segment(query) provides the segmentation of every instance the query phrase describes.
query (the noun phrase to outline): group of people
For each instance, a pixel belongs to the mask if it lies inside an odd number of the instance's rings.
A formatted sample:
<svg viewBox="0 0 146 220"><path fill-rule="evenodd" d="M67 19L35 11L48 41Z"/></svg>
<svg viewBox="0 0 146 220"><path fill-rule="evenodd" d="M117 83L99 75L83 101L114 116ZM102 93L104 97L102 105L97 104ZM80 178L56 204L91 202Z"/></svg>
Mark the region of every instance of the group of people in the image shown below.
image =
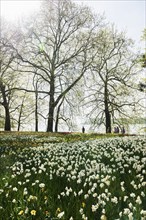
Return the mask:
<svg viewBox="0 0 146 220"><path fill-rule="evenodd" d="M120 131L119 127L117 126L118 127L114 127L114 133L119 133ZM123 126L121 129L121 133L124 134L125 134L125 128ZM83 125L82 129L82 133L85 133L85 127Z"/></svg>
<svg viewBox="0 0 146 220"><path fill-rule="evenodd" d="M120 132L119 127L114 127L114 133L119 133ZM123 126L121 129L121 133L124 134L125 134L125 128Z"/></svg>

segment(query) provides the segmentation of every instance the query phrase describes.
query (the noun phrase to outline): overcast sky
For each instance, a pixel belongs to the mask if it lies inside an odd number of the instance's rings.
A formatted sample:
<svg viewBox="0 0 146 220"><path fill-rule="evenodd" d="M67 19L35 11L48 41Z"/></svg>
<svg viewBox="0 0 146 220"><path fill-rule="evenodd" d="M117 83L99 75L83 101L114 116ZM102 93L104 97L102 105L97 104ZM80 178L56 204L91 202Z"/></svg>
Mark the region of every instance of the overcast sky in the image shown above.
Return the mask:
<svg viewBox="0 0 146 220"><path fill-rule="evenodd" d="M146 28L146 0L81 0L73 0L76 2L85 4L92 8L95 12L103 13L104 12L107 19L107 21L114 23L118 29L118 30L122 30L127 31L127 35L131 38L136 41L136 45L142 47L144 44L144 42L141 42L140 39L143 29ZM13 22L17 20L22 16L31 14L34 10L38 10L40 6L40 0L32 0L34 1L28 0L0 0L1 4L1 15L9 20L13 21Z"/></svg>
<svg viewBox="0 0 146 220"><path fill-rule="evenodd" d="M91 0L85 0L83 1L79 1L90 6L95 12L104 13L107 19L107 20L115 24L118 29L127 31L127 35L131 38L135 40L138 45L139 45L142 32L146 26L146 0Z"/></svg>

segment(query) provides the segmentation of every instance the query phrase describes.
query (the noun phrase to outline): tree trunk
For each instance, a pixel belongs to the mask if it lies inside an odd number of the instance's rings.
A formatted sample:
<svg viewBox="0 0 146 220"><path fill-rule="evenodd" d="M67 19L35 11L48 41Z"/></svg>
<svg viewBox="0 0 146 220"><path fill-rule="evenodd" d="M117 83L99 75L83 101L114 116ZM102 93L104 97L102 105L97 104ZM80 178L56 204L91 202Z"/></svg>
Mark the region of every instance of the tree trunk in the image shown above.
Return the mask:
<svg viewBox="0 0 146 220"><path fill-rule="evenodd" d="M55 132L58 132L58 128L59 118L59 107L57 110L56 120L55 125Z"/></svg>
<svg viewBox="0 0 146 220"><path fill-rule="evenodd" d="M4 109L5 107L5 131L11 131L11 127L10 118L10 114L8 104L5 104Z"/></svg>
<svg viewBox="0 0 146 220"><path fill-rule="evenodd" d="M35 131L38 132L38 98L37 85L36 86L35 99Z"/></svg>
<svg viewBox="0 0 146 220"><path fill-rule="evenodd" d="M18 119L18 126L17 131L20 131L21 121L22 111L23 107L23 103L22 102L20 109L20 111Z"/></svg>
<svg viewBox="0 0 146 220"><path fill-rule="evenodd" d="M53 76L50 82L50 93L49 108L48 122L47 127L47 132L53 132L53 127L54 113L55 108L54 103L54 95L55 91L54 84L54 78Z"/></svg>
<svg viewBox="0 0 146 220"><path fill-rule="evenodd" d="M5 89L5 85L0 81L0 89L2 93L2 96L3 100L2 104L5 110L5 125L4 130L7 131L11 131L11 122L10 117L9 106L9 102L8 102L6 93Z"/></svg>
<svg viewBox="0 0 146 220"><path fill-rule="evenodd" d="M50 99L49 108L49 114L48 119L47 132L53 132L53 123L54 111L54 107L52 102L51 101Z"/></svg>
<svg viewBox="0 0 146 220"><path fill-rule="evenodd" d="M108 105L108 93L106 85L105 88L104 100L105 108L105 119L106 129L106 133L111 133L111 117Z"/></svg>
<svg viewBox="0 0 146 220"><path fill-rule="evenodd" d="M61 105L63 104L64 98L64 96L61 102L58 107L56 117L55 128L55 132L59 132L58 131L59 117Z"/></svg>
<svg viewBox="0 0 146 220"><path fill-rule="evenodd" d="M106 128L106 133L111 133L111 116L109 110L107 109L109 108L105 109L105 114Z"/></svg>

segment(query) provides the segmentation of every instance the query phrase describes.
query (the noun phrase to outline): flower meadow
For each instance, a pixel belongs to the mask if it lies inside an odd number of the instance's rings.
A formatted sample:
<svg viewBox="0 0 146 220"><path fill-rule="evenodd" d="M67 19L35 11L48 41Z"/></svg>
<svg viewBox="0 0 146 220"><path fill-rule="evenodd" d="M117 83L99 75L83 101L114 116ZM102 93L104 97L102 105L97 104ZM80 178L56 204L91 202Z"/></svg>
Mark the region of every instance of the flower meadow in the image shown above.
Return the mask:
<svg viewBox="0 0 146 220"><path fill-rule="evenodd" d="M139 137L117 137L82 141L66 142L57 142L57 138L53 137L56 141L55 143L47 141L46 142L40 141L39 144L25 147L0 145L0 220L30 220L59 220L57 219L67 220L146 220L146 139ZM36 143L35 135L30 143ZM3 144L5 138L12 138L10 136L3 138Z"/></svg>

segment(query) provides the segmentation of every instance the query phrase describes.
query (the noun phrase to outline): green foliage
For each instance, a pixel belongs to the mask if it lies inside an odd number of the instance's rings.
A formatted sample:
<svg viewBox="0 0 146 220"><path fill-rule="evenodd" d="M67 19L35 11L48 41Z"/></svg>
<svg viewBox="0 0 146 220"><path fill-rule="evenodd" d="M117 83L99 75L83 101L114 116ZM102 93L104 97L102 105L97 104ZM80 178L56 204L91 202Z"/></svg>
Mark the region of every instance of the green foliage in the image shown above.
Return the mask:
<svg viewBox="0 0 146 220"><path fill-rule="evenodd" d="M143 69L144 68L146 67L146 54L143 54L140 59L140 61L142 65Z"/></svg>
<svg viewBox="0 0 146 220"><path fill-rule="evenodd" d="M143 31L143 33L141 39L145 41L146 41L146 27Z"/></svg>
<svg viewBox="0 0 146 220"><path fill-rule="evenodd" d="M146 118L136 117L134 118L122 118L118 121L122 123L120 124L145 124Z"/></svg>

